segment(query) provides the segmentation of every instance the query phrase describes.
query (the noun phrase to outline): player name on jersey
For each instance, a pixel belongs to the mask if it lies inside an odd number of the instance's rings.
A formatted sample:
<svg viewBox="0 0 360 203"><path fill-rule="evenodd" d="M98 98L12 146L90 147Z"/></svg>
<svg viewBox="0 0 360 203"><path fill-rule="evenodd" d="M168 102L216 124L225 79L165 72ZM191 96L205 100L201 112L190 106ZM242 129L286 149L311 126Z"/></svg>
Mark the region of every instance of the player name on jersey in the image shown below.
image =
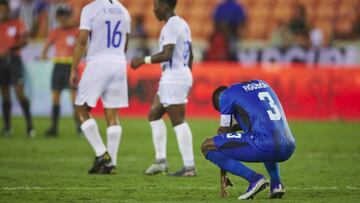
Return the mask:
<svg viewBox="0 0 360 203"><path fill-rule="evenodd" d="M250 83L246 85L242 86L244 90L248 92L248 91L252 91L254 90L268 88L268 85L262 82L254 82Z"/></svg>

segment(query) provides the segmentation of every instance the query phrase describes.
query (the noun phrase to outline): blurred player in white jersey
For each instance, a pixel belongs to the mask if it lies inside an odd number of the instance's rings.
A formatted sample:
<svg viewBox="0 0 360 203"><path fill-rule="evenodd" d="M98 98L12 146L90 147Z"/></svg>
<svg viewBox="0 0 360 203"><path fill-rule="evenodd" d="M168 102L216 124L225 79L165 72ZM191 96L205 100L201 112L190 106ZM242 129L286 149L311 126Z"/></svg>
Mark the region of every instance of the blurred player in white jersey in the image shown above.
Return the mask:
<svg viewBox="0 0 360 203"><path fill-rule="evenodd" d="M72 72L70 78L70 83L72 87L77 88L77 93L75 101L76 111L82 124L81 129L95 152L96 156L93 167L89 170L89 174L99 173L108 174L115 173L117 153L121 137L122 129L118 121L118 108L128 107L128 101L127 78L125 54L130 32L130 16L127 10L121 3L116 0L96 0L83 8L81 15L79 37L73 56ZM95 107L100 96L105 109L105 114L107 125L107 146L105 146L100 135L97 123L90 115L91 108ZM80 60L87 48L87 66L80 80L77 71Z"/></svg>
<svg viewBox="0 0 360 203"><path fill-rule="evenodd" d="M192 85L193 81L191 72L193 55L192 56L191 32L189 27L185 20L178 16L174 12L177 2L176 0L154 0L154 12L158 20L167 22L161 30L160 43L160 52L153 56L148 56L144 58L138 58L133 60L131 64L132 68L137 70L142 64L161 63L162 69L162 73L157 94L153 100L151 108L148 117L150 123L155 151L156 161L145 172L146 175L154 175L160 173L167 172L168 166L166 159L166 127L162 118L166 112L170 118L175 131L184 166L181 170L169 175L173 176L196 176L193 151L192 136L191 130L185 120L185 108L187 101L187 97Z"/></svg>

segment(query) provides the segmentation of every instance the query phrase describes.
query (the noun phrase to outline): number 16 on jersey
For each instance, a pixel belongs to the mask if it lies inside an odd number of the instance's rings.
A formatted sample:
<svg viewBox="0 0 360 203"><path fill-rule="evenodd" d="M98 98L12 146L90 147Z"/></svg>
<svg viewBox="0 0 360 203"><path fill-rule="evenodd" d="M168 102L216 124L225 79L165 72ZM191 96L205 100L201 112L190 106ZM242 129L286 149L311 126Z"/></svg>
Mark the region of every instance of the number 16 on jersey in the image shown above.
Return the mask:
<svg viewBox="0 0 360 203"><path fill-rule="evenodd" d="M122 33L118 30L120 30L121 21L117 21L114 27L112 27L112 22L110 21L105 21L105 23L107 26L107 48L111 48L112 47L117 48L121 45L122 37Z"/></svg>

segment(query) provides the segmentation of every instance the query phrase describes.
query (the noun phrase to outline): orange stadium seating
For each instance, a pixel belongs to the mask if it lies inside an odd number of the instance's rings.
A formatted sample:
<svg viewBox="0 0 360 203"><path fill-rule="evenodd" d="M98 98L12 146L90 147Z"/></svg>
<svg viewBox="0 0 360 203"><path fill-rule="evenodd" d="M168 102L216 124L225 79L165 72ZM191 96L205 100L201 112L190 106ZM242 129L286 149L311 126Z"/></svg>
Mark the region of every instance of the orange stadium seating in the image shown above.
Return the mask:
<svg viewBox="0 0 360 203"><path fill-rule="evenodd" d="M317 27L323 30L324 34L329 37L334 30L345 32L350 29L353 22L356 18L356 12L359 10L360 0L238 0L239 3L243 5L248 17L244 39L254 39L265 40L269 38L274 27L279 20L286 22L290 19L293 12L292 8L295 3L299 2L305 6L308 17L308 21L313 28ZM217 4L222 0L178 0L177 13L186 19L189 23L192 30L194 40L206 40L213 31L213 25L212 18L213 12ZM143 15L145 19L145 27L148 33L151 38L158 38L162 23L158 22L153 13L153 0L120 0L129 10L132 17L139 15ZM80 8L92 0L68 0L72 4L75 11L76 18L79 18L80 12Z"/></svg>

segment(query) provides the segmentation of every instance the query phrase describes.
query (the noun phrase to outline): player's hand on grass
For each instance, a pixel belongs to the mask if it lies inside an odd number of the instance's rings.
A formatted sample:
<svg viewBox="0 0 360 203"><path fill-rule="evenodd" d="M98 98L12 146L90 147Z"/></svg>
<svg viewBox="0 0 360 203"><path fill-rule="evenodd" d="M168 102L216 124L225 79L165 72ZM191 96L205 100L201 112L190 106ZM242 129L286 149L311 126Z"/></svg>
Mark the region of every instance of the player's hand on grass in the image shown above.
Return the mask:
<svg viewBox="0 0 360 203"><path fill-rule="evenodd" d="M70 87L74 89L77 88L78 80L78 75L77 71L72 70L70 76L69 81Z"/></svg>
<svg viewBox="0 0 360 203"><path fill-rule="evenodd" d="M230 186L232 187L233 185L230 179L226 176L221 176L221 197L224 198L228 196L229 194L226 190L227 187Z"/></svg>
<svg viewBox="0 0 360 203"><path fill-rule="evenodd" d="M142 58L136 58L132 60L131 63L131 68L135 70L140 67L140 66L144 64L144 59Z"/></svg>

